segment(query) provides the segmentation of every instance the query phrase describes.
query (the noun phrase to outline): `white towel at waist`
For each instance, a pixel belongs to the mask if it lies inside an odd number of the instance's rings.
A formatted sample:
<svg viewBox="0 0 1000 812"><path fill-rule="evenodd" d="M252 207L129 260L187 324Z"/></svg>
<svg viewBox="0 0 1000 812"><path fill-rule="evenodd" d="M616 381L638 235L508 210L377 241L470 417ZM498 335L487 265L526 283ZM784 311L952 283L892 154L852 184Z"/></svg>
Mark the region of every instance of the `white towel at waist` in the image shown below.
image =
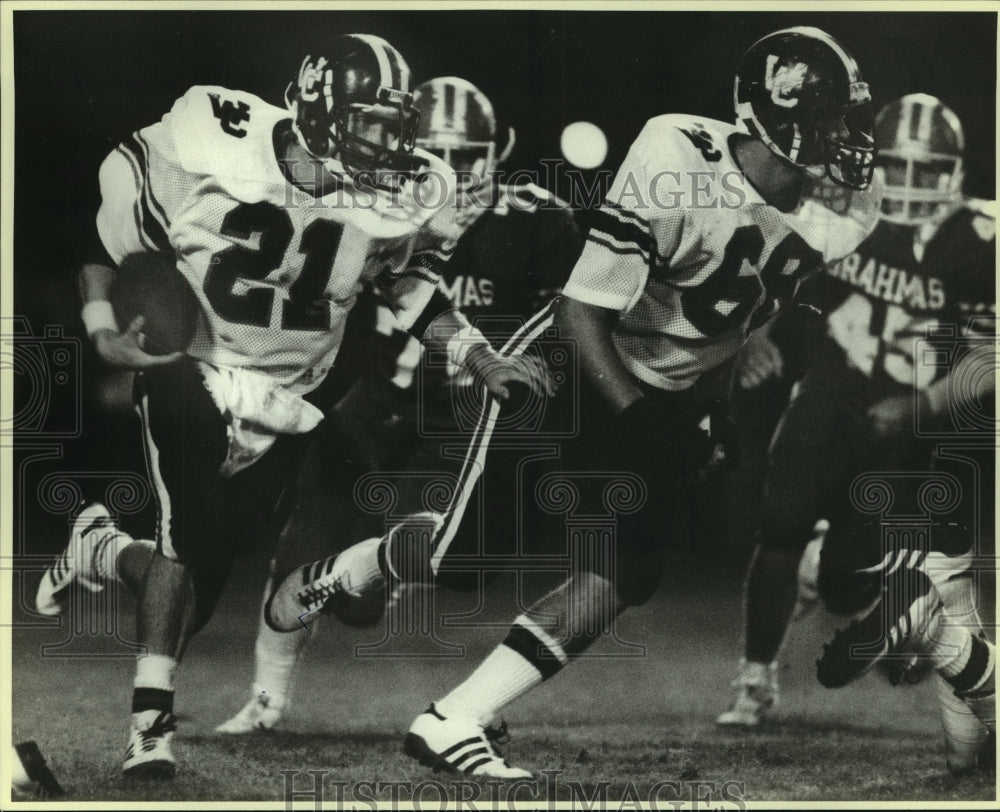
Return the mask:
<svg viewBox="0 0 1000 812"><path fill-rule="evenodd" d="M274 443L278 434L301 434L313 430L324 417L321 410L278 384L266 374L246 369L214 366L200 361L199 365L206 387L216 406L227 422L229 451L226 459L220 467L220 475L229 477L257 461Z"/></svg>

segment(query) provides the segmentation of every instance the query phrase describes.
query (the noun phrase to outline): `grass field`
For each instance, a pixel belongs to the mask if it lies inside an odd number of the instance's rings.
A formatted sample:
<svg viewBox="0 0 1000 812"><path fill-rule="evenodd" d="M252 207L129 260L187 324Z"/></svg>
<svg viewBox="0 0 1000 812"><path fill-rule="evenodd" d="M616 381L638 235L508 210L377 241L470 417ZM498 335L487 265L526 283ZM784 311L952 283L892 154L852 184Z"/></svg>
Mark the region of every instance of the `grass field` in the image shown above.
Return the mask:
<svg viewBox="0 0 1000 812"><path fill-rule="evenodd" d="M952 778L945 768L936 703L927 684L894 689L874 675L843 691L826 691L814 681L813 662L834 621L818 610L797 626L783 656L781 707L772 722L758 732L736 733L716 728L712 721L728 700L741 637L739 577L734 573L691 578L692 565L679 564L652 602L621 619L619 639L646 645L645 657L596 657L579 663L507 709L512 741L504 749L511 763L535 770L558 770L555 789L546 797L545 786L513 788L520 802L599 797L603 781L609 803L636 795L642 802L659 781L659 807L669 809L671 800L712 796L712 805L733 808L731 801L990 801L996 798L995 775ZM288 776L280 771L301 771L293 786L301 792L312 780L305 770L324 770L326 801L333 806L339 796L334 782L347 782L349 799L411 800L408 789L392 789L388 782L420 783L436 776L401 754L402 737L415 714L457 682L503 635L503 626L513 615L513 581L500 581L493 588L482 620L498 624L492 628L439 628L439 637L467 648L463 657L357 657L354 646L379 640L384 630L349 630L328 618L312 646L283 730L246 737L220 737L212 728L240 708L248 696L262 559L242 560L214 619L191 646L179 679L177 707L182 722L174 744L180 772L173 782L148 785L125 784L119 773L126 737L133 664L127 655L65 659L41 650L66 639L74 614L59 627L19 626L14 633L14 740L36 739L73 801L283 801ZM450 797L507 798L508 789L469 784L453 786L439 775ZM66 649L113 655L124 652L110 637L88 639ZM443 613L469 610L471 597L442 594L438 599ZM622 645L603 640L593 654L622 653ZM438 807L439 789L426 785L423 799ZM401 654L412 640L397 641L380 652ZM128 639L132 621L126 619L120 629ZM15 610L15 621L38 621ZM130 619L128 600L121 600L123 615ZM32 595L36 575L25 576Z"/></svg>

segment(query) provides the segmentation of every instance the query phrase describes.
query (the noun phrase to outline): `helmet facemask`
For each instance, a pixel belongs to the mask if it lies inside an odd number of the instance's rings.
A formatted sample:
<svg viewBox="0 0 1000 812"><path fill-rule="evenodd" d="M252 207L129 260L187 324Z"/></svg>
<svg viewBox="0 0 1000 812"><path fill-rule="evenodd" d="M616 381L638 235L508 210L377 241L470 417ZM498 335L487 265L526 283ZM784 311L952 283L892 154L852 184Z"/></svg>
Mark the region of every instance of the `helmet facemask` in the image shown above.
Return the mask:
<svg viewBox="0 0 1000 812"><path fill-rule="evenodd" d="M824 141L824 163L827 177L840 186L857 191L866 190L871 183L875 168L876 152L874 136L874 122L870 104L867 100L854 103L845 110L837 128L832 131L828 128ZM866 98L868 92L866 84L864 91Z"/></svg>
<svg viewBox="0 0 1000 812"><path fill-rule="evenodd" d="M415 90L415 102L421 109L422 115L417 141L419 147L440 158L454 170L456 181L456 220L463 226L468 226L479 214L494 205L495 175L496 166L510 151L506 148L503 155L497 156L496 136L497 126L492 104L480 90L466 80L456 77L440 77L425 82ZM507 146L513 146L513 130Z"/></svg>
<svg viewBox="0 0 1000 812"><path fill-rule="evenodd" d="M334 114L334 121L330 129L330 136L334 146L333 157L338 158L349 175L364 172L380 175L411 175L416 168L412 154L415 143L416 130L420 113L412 106L412 95L380 87L379 93L380 103L375 105L355 103Z"/></svg>
<svg viewBox="0 0 1000 812"><path fill-rule="evenodd" d="M960 199L963 177L962 158L945 154L927 153L917 156L893 149L888 149L879 153L879 165L884 173L884 191L881 214L882 220L903 225L919 225L937 220L947 215Z"/></svg>
<svg viewBox="0 0 1000 812"><path fill-rule="evenodd" d="M884 193L880 218L890 223L913 226L936 222L948 216L960 200L963 181L962 160L964 137L961 123L955 114L935 97L920 93L908 95L886 105L880 112L876 122L877 131L883 146L879 153L878 165L884 176Z"/></svg>

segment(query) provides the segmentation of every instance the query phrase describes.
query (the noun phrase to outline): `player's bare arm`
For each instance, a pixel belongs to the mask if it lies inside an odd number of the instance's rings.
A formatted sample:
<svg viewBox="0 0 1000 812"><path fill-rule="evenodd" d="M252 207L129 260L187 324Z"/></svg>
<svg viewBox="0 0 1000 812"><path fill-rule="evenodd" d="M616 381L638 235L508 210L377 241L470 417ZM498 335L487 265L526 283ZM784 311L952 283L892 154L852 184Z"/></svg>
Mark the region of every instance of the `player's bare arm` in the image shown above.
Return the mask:
<svg viewBox="0 0 1000 812"><path fill-rule="evenodd" d="M612 340L612 328L619 318L617 312L595 305L588 304L566 296L561 299L557 312L557 321L566 337L577 342L577 351L583 374L603 396L616 413L620 414L642 396L642 392L622 362Z"/></svg>

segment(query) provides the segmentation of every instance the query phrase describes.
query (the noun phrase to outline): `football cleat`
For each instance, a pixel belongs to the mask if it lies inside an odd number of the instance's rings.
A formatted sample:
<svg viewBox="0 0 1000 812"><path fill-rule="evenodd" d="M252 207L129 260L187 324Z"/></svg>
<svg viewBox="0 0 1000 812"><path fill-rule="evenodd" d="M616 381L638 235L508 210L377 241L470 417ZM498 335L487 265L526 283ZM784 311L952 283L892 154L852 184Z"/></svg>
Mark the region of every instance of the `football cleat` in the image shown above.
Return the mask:
<svg viewBox="0 0 1000 812"><path fill-rule="evenodd" d="M415 719L404 741L404 753L435 772L462 773L475 776L504 779L532 778L532 774L526 770L510 766L493 743L506 735L506 724L499 729L486 728L473 719L447 718L440 715L432 703L429 709Z"/></svg>
<svg viewBox="0 0 1000 812"><path fill-rule="evenodd" d="M324 611L334 611L340 603L361 596L382 585L382 579L357 584L353 583L351 573L358 570L356 558L372 556L371 547L381 543L381 538L374 538L354 545L339 554L303 566L289 574L267 600L264 610L265 621L274 631L291 632L306 627Z"/></svg>
<svg viewBox="0 0 1000 812"><path fill-rule="evenodd" d="M757 727L778 701L779 693L777 679L777 663L769 664L741 661L739 672L731 686L737 691L733 704L729 709L718 716L716 722L722 726L745 727Z"/></svg>
<svg viewBox="0 0 1000 812"><path fill-rule="evenodd" d="M52 566L45 571L36 594L36 608L39 613L50 616L58 615L64 612L69 599L71 585L76 581L92 592L100 592L104 587L95 566L96 553L117 535L117 527L109 512L102 504L94 503L82 510L74 520L68 545Z"/></svg>
<svg viewBox="0 0 1000 812"><path fill-rule="evenodd" d="M880 597L873 608L861 619L852 621L846 629L836 631L833 640L823 646L823 655L817 662L817 679L827 688L845 687L867 673L883 658L910 660L910 650L940 622L942 601L930 578L919 569L907 565L906 558L920 556L912 551L902 550L895 554L895 563L886 573Z"/></svg>
<svg viewBox="0 0 1000 812"><path fill-rule="evenodd" d="M175 762L170 745L176 726L176 718L173 714L163 711L150 710L133 715L133 721L130 738L123 765L123 775L127 778L135 778L147 780L163 780L173 778L176 771Z"/></svg>
<svg viewBox="0 0 1000 812"><path fill-rule="evenodd" d="M215 732L232 735L242 735L260 731L266 731L274 728L278 725L287 706L286 700L272 696L264 692L260 692L249 700L245 706L235 715L215 728Z"/></svg>

